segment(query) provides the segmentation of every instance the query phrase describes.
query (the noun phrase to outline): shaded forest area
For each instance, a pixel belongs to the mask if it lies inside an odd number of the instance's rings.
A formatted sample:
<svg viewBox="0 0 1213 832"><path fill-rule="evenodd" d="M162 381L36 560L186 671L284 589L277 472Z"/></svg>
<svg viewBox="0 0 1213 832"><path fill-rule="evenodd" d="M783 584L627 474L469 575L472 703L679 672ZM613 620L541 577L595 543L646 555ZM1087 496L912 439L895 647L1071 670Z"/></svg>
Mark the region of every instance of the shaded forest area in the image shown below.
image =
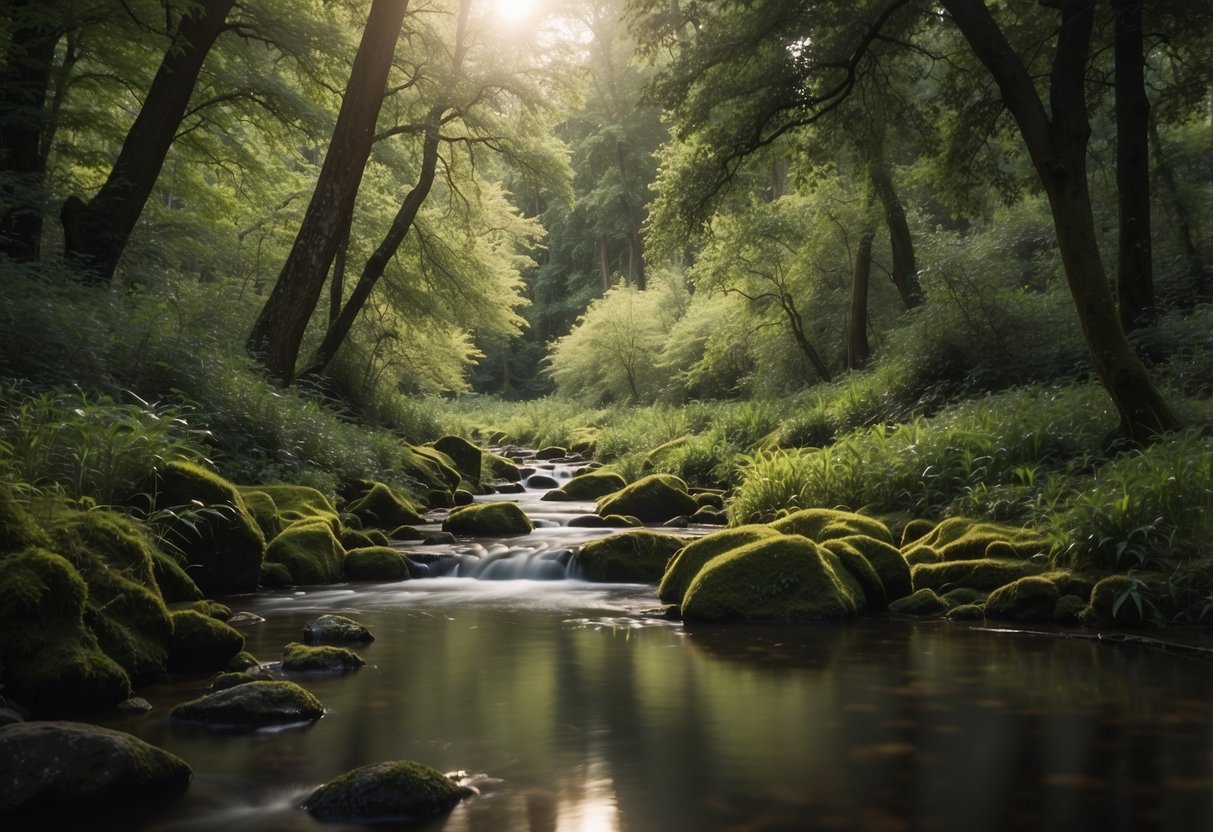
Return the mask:
<svg viewBox="0 0 1213 832"><path fill-rule="evenodd" d="M4 6L0 93L0 472L7 509L49 531L78 528L78 511L107 506L166 545L167 517L203 523L213 505L159 499L157 477L185 459L243 485L311 485L343 507L366 481L386 484L418 511L433 507L436 466L421 445L453 433L482 443L575 446L630 481L657 472L724 493L730 525L770 521L797 507L840 507L881 516L894 532L955 516L1031 529L1045 540L1039 566L1080 571L1090 584L1114 576L1087 619L1132 625L1205 623L1213 602L1213 456L1208 433L1213 420L1213 7L1176 0L1068 0L1008 6L975 0L830 2L555 0L517 17L481 0L12 0ZM15 558L42 535L13 535L2 549Z"/></svg>

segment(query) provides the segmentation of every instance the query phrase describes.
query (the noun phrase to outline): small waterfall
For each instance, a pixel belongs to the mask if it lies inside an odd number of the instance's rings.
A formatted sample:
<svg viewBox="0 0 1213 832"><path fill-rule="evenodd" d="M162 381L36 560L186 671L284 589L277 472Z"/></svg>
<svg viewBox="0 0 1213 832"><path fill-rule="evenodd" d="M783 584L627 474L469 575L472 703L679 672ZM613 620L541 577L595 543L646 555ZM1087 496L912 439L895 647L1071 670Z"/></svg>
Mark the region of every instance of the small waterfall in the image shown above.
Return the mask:
<svg viewBox="0 0 1213 832"><path fill-rule="evenodd" d="M482 580L514 580L519 579L542 580L562 580L569 577L569 565L572 559L572 550L567 548L525 547L500 545L492 547L482 556L467 554L461 556L459 566L453 574L457 577L467 577Z"/></svg>

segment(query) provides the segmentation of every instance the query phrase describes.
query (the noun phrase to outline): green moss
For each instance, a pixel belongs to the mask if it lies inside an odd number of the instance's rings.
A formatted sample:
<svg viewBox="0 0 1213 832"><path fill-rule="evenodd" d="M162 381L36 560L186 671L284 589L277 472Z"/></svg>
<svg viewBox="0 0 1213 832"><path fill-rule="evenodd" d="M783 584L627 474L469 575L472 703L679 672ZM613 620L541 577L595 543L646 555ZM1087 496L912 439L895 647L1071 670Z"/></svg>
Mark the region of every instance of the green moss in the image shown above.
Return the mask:
<svg viewBox="0 0 1213 832"><path fill-rule="evenodd" d="M83 618L85 624L95 635L102 650L122 667L134 684L139 685L162 678L168 670L168 650L172 629L169 613L160 596L151 590L112 572L95 572L88 576L89 594Z"/></svg>
<svg viewBox="0 0 1213 832"><path fill-rule="evenodd" d="M943 559L939 552L932 547L918 543L914 543L903 550L903 555L907 563L913 567L918 564L931 563L940 563Z"/></svg>
<svg viewBox="0 0 1213 832"><path fill-rule="evenodd" d="M863 535L851 535L825 540L823 544L841 556L843 551L848 548L859 554L871 567L879 578L882 589L882 593L888 602L911 594L913 587L910 567L898 548L883 540ZM874 609L883 609L886 603L876 605L874 599L870 599Z"/></svg>
<svg viewBox="0 0 1213 832"><path fill-rule="evenodd" d="M547 446L536 451L535 458L541 460L545 460L562 459L568 455L568 450L560 446Z"/></svg>
<svg viewBox="0 0 1213 832"><path fill-rule="evenodd" d="M1057 588L1051 581L1039 576L1030 576L1015 581L992 592L985 605L986 616L991 619L1021 622L1033 622L1052 620L1054 610L1060 598Z"/></svg>
<svg viewBox="0 0 1213 832"><path fill-rule="evenodd" d="M156 590L154 559L156 546L143 526L129 517L105 510L87 511L64 511L57 518L55 533L55 548L83 571L87 581L89 568L117 570L129 579L151 589Z"/></svg>
<svg viewBox="0 0 1213 832"><path fill-rule="evenodd" d="M33 547L46 548L50 546L49 538L15 497L9 483L0 482L0 531L0 554L17 551Z"/></svg>
<svg viewBox="0 0 1213 832"><path fill-rule="evenodd" d="M509 502L491 502L462 507L452 512L442 524L442 529L457 535L476 537L521 535L528 534L534 529L530 520L517 504Z"/></svg>
<svg viewBox="0 0 1213 832"><path fill-rule="evenodd" d="M1078 572L1062 569L1044 572L1040 575L1054 584L1061 595L1074 595L1083 598L1088 598L1099 578L1082 572Z"/></svg>
<svg viewBox="0 0 1213 832"><path fill-rule="evenodd" d="M451 435L446 435L432 442L430 446L449 457L462 478L477 485L480 481L483 461L481 449L465 439Z"/></svg>
<svg viewBox="0 0 1213 832"><path fill-rule="evenodd" d="M157 549L153 554L153 576L163 599L169 603L198 600L202 597L202 592L182 566L169 556Z"/></svg>
<svg viewBox="0 0 1213 832"><path fill-rule="evenodd" d="M408 525L401 525L388 534L389 541L412 541L423 540L425 537L424 533L412 526Z"/></svg>
<svg viewBox="0 0 1213 832"><path fill-rule="evenodd" d="M234 656L243 650L244 638L235 628L193 610L185 610L171 613L173 629L168 645L168 667L171 672L213 672L225 668Z"/></svg>
<svg viewBox="0 0 1213 832"><path fill-rule="evenodd" d="M661 580L668 561L685 543L685 539L638 529L586 543L573 557L573 561L580 569L582 576L589 581L628 583L655 582Z"/></svg>
<svg viewBox="0 0 1213 832"><path fill-rule="evenodd" d="M490 480L495 479L504 480L508 482L520 482L522 478L520 470L514 461L506 457L491 453L483 452L482 461L482 480L486 479Z"/></svg>
<svg viewBox="0 0 1213 832"><path fill-rule="evenodd" d="M909 595L890 603L889 610L898 614L918 616L938 616L943 614L948 608L947 602L933 590L928 588L922 588Z"/></svg>
<svg viewBox="0 0 1213 832"><path fill-rule="evenodd" d="M694 525L727 526L729 520L727 512L704 506L700 506L688 520L689 524Z"/></svg>
<svg viewBox="0 0 1213 832"><path fill-rule="evenodd" d="M266 561L262 567L261 583L264 587L271 588L284 587L293 585L294 580L290 570L285 564Z"/></svg>
<svg viewBox="0 0 1213 832"><path fill-rule="evenodd" d="M344 569L347 579L355 581L397 581L409 578L409 571L403 555L396 550L385 546L372 546L348 550L344 563Z"/></svg>
<svg viewBox="0 0 1213 832"><path fill-rule="evenodd" d="M163 512L162 533L180 553L190 577L207 594L228 594L254 591L258 586L261 562L265 548L265 539L249 512L240 493L232 483L199 464L183 461L169 461L156 472L155 507Z"/></svg>
<svg viewBox="0 0 1213 832"><path fill-rule="evenodd" d="M1160 587L1158 578L1118 574L1104 578L1097 582L1091 591L1088 608L1083 614L1083 623L1104 626L1136 627L1145 625L1149 620L1155 598Z"/></svg>
<svg viewBox="0 0 1213 832"><path fill-rule="evenodd" d="M623 477L612 471L591 471L574 476L560 488L547 492L542 499L547 500L592 501L625 488L627 484Z"/></svg>
<svg viewBox="0 0 1213 832"><path fill-rule="evenodd" d="M953 608L965 605L983 605L988 597L989 593L979 590L966 587L962 587L945 592L942 596L949 606Z"/></svg>
<svg viewBox="0 0 1213 832"><path fill-rule="evenodd" d="M326 822L360 824L390 821L418 821L448 812L466 795L471 793L437 770L411 761L396 761L368 765L349 772L317 789L304 803L304 807L313 817Z"/></svg>
<svg viewBox="0 0 1213 832"><path fill-rule="evenodd" d="M257 524L266 540L270 540L282 531L283 525L277 505L271 496L263 490L252 488L238 488L248 510Z"/></svg>
<svg viewBox="0 0 1213 832"><path fill-rule="evenodd" d="M928 520L921 518L913 518L903 527L900 542L900 548L904 549L912 543L919 541L928 534L935 528L935 524Z"/></svg>
<svg viewBox="0 0 1213 832"><path fill-rule="evenodd" d="M701 508L710 508L718 510L723 510L725 505L723 497L719 494L712 492L697 492L692 495L697 505Z"/></svg>
<svg viewBox="0 0 1213 832"><path fill-rule="evenodd" d="M944 617L951 621L959 621L963 622L984 620L985 614L983 606L976 604L960 604L948 610Z"/></svg>
<svg viewBox="0 0 1213 832"><path fill-rule="evenodd" d="M348 506L348 511L358 517L365 527L385 528L390 529L402 525L423 524L424 519L417 510L402 497L384 483L375 483L373 487L362 497Z"/></svg>
<svg viewBox="0 0 1213 832"><path fill-rule="evenodd" d="M341 579L345 551L327 523L315 521L310 523L300 523L289 527L270 543L265 556L267 563L280 564L288 570L290 578L287 584L308 585L334 583Z"/></svg>
<svg viewBox="0 0 1213 832"><path fill-rule="evenodd" d="M620 490L601 499L597 506L597 513L602 516L616 514L633 516L647 523L661 523L680 516L690 516L696 511L697 505L687 491L686 484L679 478L666 474L654 474L642 478Z"/></svg>
<svg viewBox="0 0 1213 832"><path fill-rule="evenodd" d="M1043 567L1030 561L983 559L917 564L911 567L914 586L918 588L930 588L938 591L961 587L991 591L1021 578L1037 575L1043 571Z"/></svg>
<svg viewBox="0 0 1213 832"><path fill-rule="evenodd" d="M257 681L257 677L245 672L235 671L235 672L230 671L221 673L212 680L208 688L213 691L225 690L239 685L246 684Z"/></svg>
<svg viewBox="0 0 1213 832"><path fill-rule="evenodd" d="M260 662L255 656L248 652L242 650L233 657L223 669L228 672L243 672L260 666Z"/></svg>
<svg viewBox="0 0 1213 832"><path fill-rule="evenodd" d="M994 523L979 521L970 518L956 517L944 520L916 543L931 547L939 553L943 560L973 560L985 557L1004 559L1018 558L1025 559L1049 549L1049 544L1046 538L1033 530Z"/></svg>
<svg viewBox="0 0 1213 832"><path fill-rule="evenodd" d="M859 535L870 537L892 544L892 533L882 521L859 513L836 509L810 508L794 512L771 523L773 528L784 534L798 534L819 542L827 539Z"/></svg>
<svg viewBox="0 0 1213 832"><path fill-rule="evenodd" d="M242 493L247 490L263 493L271 499L277 508L278 524L283 531L295 524L320 521L329 525L334 534L340 534L342 526L337 510L329 497L313 487L285 484L263 485L240 489Z"/></svg>
<svg viewBox="0 0 1213 832"><path fill-rule="evenodd" d="M1081 623L1084 610L1087 606L1087 601L1082 597L1075 595L1062 595L1055 606L1051 616L1052 620L1060 624L1073 626Z"/></svg>
<svg viewBox="0 0 1213 832"><path fill-rule="evenodd" d="M180 721L197 722L220 726L251 729L271 725L278 725L317 720L324 714L323 706L313 695L295 683L286 681L256 681L212 693L174 707L169 718Z"/></svg>
<svg viewBox="0 0 1213 832"><path fill-rule="evenodd" d="M690 584L681 609L685 622L744 621L776 621L781 622L853 619L863 608L863 591L835 556L799 534L762 539L720 555L707 563Z"/></svg>
<svg viewBox="0 0 1213 832"><path fill-rule="evenodd" d="M359 548L370 547L376 545L375 543L367 533L347 528L341 532L339 540L343 547L348 551Z"/></svg>
<svg viewBox="0 0 1213 832"><path fill-rule="evenodd" d="M405 473L425 489L434 489L450 492L457 488L462 478L451 457L433 448L424 446L408 446L403 449L401 463Z"/></svg>
<svg viewBox="0 0 1213 832"><path fill-rule="evenodd" d="M199 600L190 604L187 608L204 615L215 620L226 623L232 614L231 608L223 604L213 600Z"/></svg>
<svg viewBox="0 0 1213 832"><path fill-rule="evenodd" d="M658 596L661 603L681 605L687 589L704 566L718 556L766 538L778 537L779 533L765 525L748 525L724 530L701 537L682 547L669 562L662 577L658 590Z"/></svg>
<svg viewBox="0 0 1213 832"><path fill-rule="evenodd" d="M320 672L331 673L346 672L360 668L365 665L365 661L354 651L344 647L332 646L316 646L293 642L285 647L282 663L282 670L288 672Z"/></svg>

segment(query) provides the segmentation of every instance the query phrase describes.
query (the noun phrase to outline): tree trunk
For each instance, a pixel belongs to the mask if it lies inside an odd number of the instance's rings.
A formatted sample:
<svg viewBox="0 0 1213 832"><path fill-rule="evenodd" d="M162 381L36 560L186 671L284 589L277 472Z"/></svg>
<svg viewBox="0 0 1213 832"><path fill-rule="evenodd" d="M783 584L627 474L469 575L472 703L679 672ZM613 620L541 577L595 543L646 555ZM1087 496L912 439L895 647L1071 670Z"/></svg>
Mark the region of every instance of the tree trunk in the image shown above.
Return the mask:
<svg viewBox="0 0 1213 832"><path fill-rule="evenodd" d="M869 165L869 177L876 195L881 203L890 235L892 262L892 279L906 309L912 309L924 302L918 276L918 270L913 242L904 207L898 196L888 166L878 158Z"/></svg>
<svg viewBox="0 0 1213 832"><path fill-rule="evenodd" d="M332 327L337 320L341 312L344 295L344 282L352 222L351 216L340 238L335 256L330 284L328 325Z"/></svg>
<svg viewBox="0 0 1213 832"><path fill-rule="evenodd" d="M1152 120L1149 125L1149 138L1154 150L1156 170L1158 174L1158 180L1175 216L1174 227L1183 256L1191 283L1191 291L1182 294L1186 304L1192 306L1213 296L1213 288L1210 284L1210 271L1204 262L1194 242L1190 212L1182 197L1174 171L1155 124Z"/></svg>
<svg viewBox="0 0 1213 832"><path fill-rule="evenodd" d="M172 44L168 48L139 113L129 131L108 178L98 193L87 203L78 197L71 197L62 205L61 216L65 238L65 256L68 262L80 270L83 280L90 285L106 286L111 282L118 262L156 181L184 115L204 61L215 40L223 30L234 0L207 0L196 14L183 14Z"/></svg>
<svg viewBox="0 0 1213 832"><path fill-rule="evenodd" d="M1063 266L1094 369L1111 398L1120 418L1118 434L1131 442L1145 442L1161 432L1178 428L1179 420L1153 384L1122 329L1098 248L1086 169L1086 153L1090 132L1085 94L1085 73L1094 13L1094 0L1060 0L1062 19L1050 82L1050 118L1024 65L1013 50L982 0L941 0L980 61L989 69L1022 135L1033 164L1048 194Z"/></svg>
<svg viewBox="0 0 1213 832"><path fill-rule="evenodd" d="M598 239L599 259L599 267L601 275L602 289L605 294L611 287L611 272L609 264L609 254L607 241L605 235L600 235Z"/></svg>
<svg viewBox="0 0 1213 832"><path fill-rule="evenodd" d="M304 374L315 375L322 373L341 346L391 258L395 255L412 225L434 182L438 157L439 126L445 106L435 106L430 111L424 136L422 165L418 181L406 196L385 237L366 263L350 297L335 320L331 323Z"/></svg>
<svg viewBox="0 0 1213 832"><path fill-rule="evenodd" d="M629 256L629 279L638 290L642 291L646 290L646 280L642 238L640 234L640 221L630 199L626 196L628 182L622 144L616 140L615 144L617 168L620 184L622 205L627 225L627 237Z"/></svg>
<svg viewBox="0 0 1213 832"><path fill-rule="evenodd" d="M265 364L271 375L284 384L290 384L303 335L314 310L345 225L352 213L355 199L374 140L375 127L408 0L373 0L331 141L314 192L296 238L276 284L252 328L245 346Z"/></svg>
<svg viewBox="0 0 1213 832"><path fill-rule="evenodd" d="M804 330L803 321L792 297L785 290L780 289L779 301L788 319L792 330L793 336L802 352L807 358L822 381L828 383L832 381L831 373L815 348L808 339Z"/></svg>
<svg viewBox="0 0 1213 832"><path fill-rule="evenodd" d="M851 308L846 337L846 348L847 366L849 370L860 370L867 366L871 356L870 346L867 338L868 300L873 246L876 230L874 224L865 219L865 225L860 236L853 269Z"/></svg>
<svg viewBox="0 0 1213 832"><path fill-rule="evenodd" d="M0 207L0 251L17 261L31 261L39 259L45 194L45 157L42 150L47 123L46 100L57 44L63 33L57 28L26 19L26 15L49 17L47 8L59 5L51 0L10 0L6 23L11 27L0 73Z"/></svg>
<svg viewBox="0 0 1213 832"><path fill-rule="evenodd" d="M1126 332L1151 322L1156 315L1152 262L1148 126L1150 111L1145 85L1141 0L1113 0L1115 15L1115 106L1117 139L1116 172L1119 208L1119 233L1117 275L1117 293L1121 323Z"/></svg>

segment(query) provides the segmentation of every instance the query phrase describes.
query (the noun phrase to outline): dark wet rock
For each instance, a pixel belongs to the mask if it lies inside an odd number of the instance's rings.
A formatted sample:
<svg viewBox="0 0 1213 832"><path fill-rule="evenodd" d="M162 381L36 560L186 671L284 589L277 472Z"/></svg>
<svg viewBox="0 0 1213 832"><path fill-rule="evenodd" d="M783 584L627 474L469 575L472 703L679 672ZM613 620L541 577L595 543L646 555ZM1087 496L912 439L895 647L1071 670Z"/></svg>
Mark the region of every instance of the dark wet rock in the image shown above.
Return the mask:
<svg viewBox="0 0 1213 832"><path fill-rule="evenodd" d="M666 528L686 528L690 525L689 518L685 516L680 516L669 519L660 525Z"/></svg>
<svg viewBox="0 0 1213 832"><path fill-rule="evenodd" d="M9 708L0 707L0 727L24 721L24 717L20 713L13 709Z"/></svg>
<svg viewBox="0 0 1213 832"><path fill-rule="evenodd" d="M211 682L209 686L209 690L214 691L226 690L236 686L253 682L258 681L257 677L245 672L224 672L215 677Z"/></svg>
<svg viewBox="0 0 1213 832"><path fill-rule="evenodd" d="M319 701L310 693L295 683L286 681L256 681L215 692L179 705L172 709L169 718L181 722L202 723L216 727L250 729L315 721L323 716L324 710Z"/></svg>
<svg viewBox="0 0 1213 832"><path fill-rule="evenodd" d="M440 490L428 490L425 495L425 500L426 508L430 510L439 509L448 509L455 506L453 492Z"/></svg>
<svg viewBox="0 0 1213 832"><path fill-rule="evenodd" d="M395 581L408 579L409 572L403 556L398 550L385 546L373 546L352 550L347 553L344 563L345 576L352 581Z"/></svg>
<svg viewBox="0 0 1213 832"><path fill-rule="evenodd" d="M508 502L492 502L463 507L452 512L442 524L443 530L456 535L475 537L484 537L504 535L509 536L529 534L535 528L531 521L517 504Z"/></svg>
<svg viewBox="0 0 1213 832"><path fill-rule="evenodd" d="M600 500L597 507L599 515L606 516L612 514L631 515L647 523L661 523L675 517L692 515L697 509L697 505L688 492L685 483L679 478L665 474L654 474L645 477Z"/></svg>
<svg viewBox="0 0 1213 832"><path fill-rule="evenodd" d="M453 499L455 506L458 507L470 505L475 501L475 495L471 492L463 489L459 489L454 492Z"/></svg>
<svg viewBox="0 0 1213 832"><path fill-rule="evenodd" d="M516 482L498 481L495 485L496 493L505 494L514 494L525 493L526 489L525 485L520 482Z"/></svg>
<svg viewBox="0 0 1213 832"><path fill-rule="evenodd" d="M558 446L549 446L540 449L534 453L534 459L545 460L556 460L565 458L568 454L568 449Z"/></svg>
<svg viewBox="0 0 1213 832"><path fill-rule="evenodd" d="M670 559L687 541L683 538L641 530L622 533L587 543L572 557L584 578L591 581L628 583L647 582L656 582L660 580Z"/></svg>
<svg viewBox="0 0 1213 832"><path fill-rule="evenodd" d="M551 489L555 489L559 487L559 482L554 478L545 474L533 474L527 478L525 482L526 488L532 490Z"/></svg>
<svg viewBox="0 0 1213 832"><path fill-rule="evenodd" d="M416 541L423 540L425 536L423 532L411 525L402 525L393 530L388 536L390 540L399 541Z"/></svg>
<svg viewBox="0 0 1213 832"><path fill-rule="evenodd" d="M728 525L728 515L726 511L720 510L705 506L701 506L695 513L688 518L690 524L695 525L701 525L724 526Z"/></svg>
<svg viewBox="0 0 1213 832"><path fill-rule="evenodd" d="M443 531L437 532L427 532L421 545L449 545L457 543L457 538L451 532Z"/></svg>
<svg viewBox="0 0 1213 832"><path fill-rule="evenodd" d="M318 788L304 803L304 807L313 817L326 822L355 824L393 821L404 822L421 820L446 813L472 792L435 769L410 761L397 761L369 765L353 770Z"/></svg>
<svg viewBox="0 0 1213 832"><path fill-rule="evenodd" d="M593 528L606 528L606 519L595 515L579 515L568 521L568 527Z"/></svg>
<svg viewBox="0 0 1213 832"><path fill-rule="evenodd" d="M143 714L151 711L153 707L149 701L145 698L136 696L123 701L116 706L116 710L120 713L127 714Z"/></svg>
<svg viewBox="0 0 1213 832"><path fill-rule="evenodd" d="M1019 579L992 592L985 605L986 618L1020 622L1038 622L1052 620L1054 610L1061 597L1057 587L1045 578L1033 576Z"/></svg>
<svg viewBox="0 0 1213 832"><path fill-rule="evenodd" d="M315 644L371 643L375 638L368 629L353 619L339 615L328 614L317 617L303 628L303 639L306 644Z"/></svg>
<svg viewBox="0 0 1213 832"><path fill-rule="evenodd" d="M963 622L984 620L985 616L984 608L980 605L976 604L960 604L947 611L945 618L951 621L959 621Z"/></svg>
<svg viewBox="0 0 1213 832"><path fill-rule="evenodd" d="M931 588L922 588L910 595L896 600L889 604L889 610L896 613L915 616L939 616L948 610L948 604Z"/></svg>
<svg viewBox="0 0 1213 832"><path fill-rule="evenodd" d="M168 667L171 672L212 672L226 667L233 657L244 648L244 636L229 625L191 610L172 613L173 632L168 643Z"/></svg>
<svg viewBox="0 0 1213 832"><path fill-rule="evenodd" d="M42 809L69 813L93 813L120 806L131 800L146 800L150 797L173 798L185 791L192 776L191 768L179 758L126 733L91 725L71 722L24 722L0 727L0 815L12 815Z"/></svg>
<svg viewBox="0 0 1213 832"><path fill-rule="evenodd" d="M1081 597L1074 595L1062 595L1055 606L1051 618L1058 623L1073 626L1081 623L1083 613L1087 606L1087 602Z"/></svg>
<svg viewBox="0 0 1213 832"><path fill-rule="evenodd" d="M232 614L227 620L227 624L234 627L251 626L264 622L266 619L254 613L246 611L239 611Z"/></svg>
<svg viewBox="0 0 1213 832"><path fill-rule="evenodd" d="M359 669L367 663L357 654L348 648L333 646L311 646L295 642L287 645L284 651L281 670L288 672L342 673Z"/></svg>

